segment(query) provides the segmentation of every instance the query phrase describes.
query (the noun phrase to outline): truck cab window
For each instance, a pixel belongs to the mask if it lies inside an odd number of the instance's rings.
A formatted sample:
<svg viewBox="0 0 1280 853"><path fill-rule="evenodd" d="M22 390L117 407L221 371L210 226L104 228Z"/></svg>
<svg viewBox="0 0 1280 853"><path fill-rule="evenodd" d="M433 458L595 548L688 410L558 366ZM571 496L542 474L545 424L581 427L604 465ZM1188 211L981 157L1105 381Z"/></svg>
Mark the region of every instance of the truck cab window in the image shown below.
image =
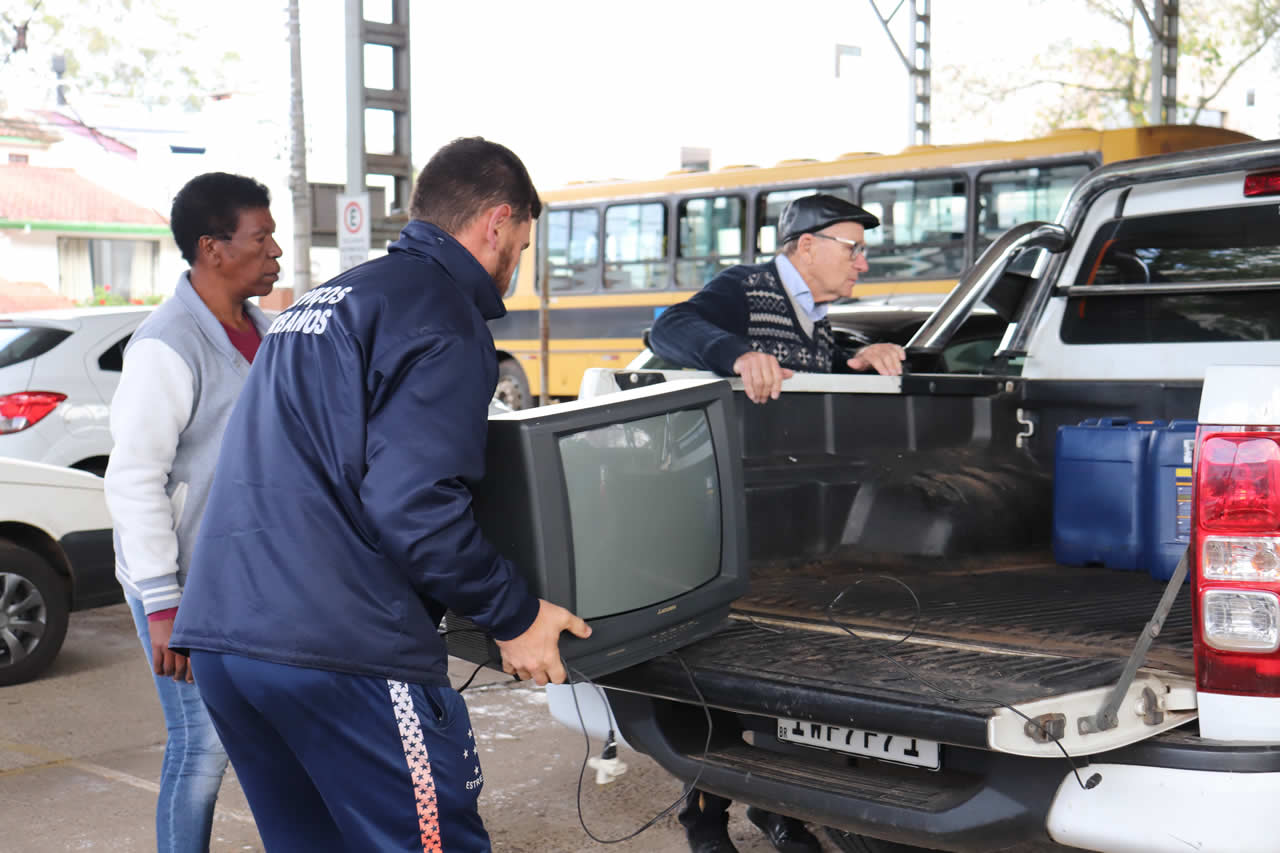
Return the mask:
<svg viewBox="0 0 1280 853"><path fill-rule="evenodd" d="M1115 220L1098 231L1070 296L1061 331L1062 341L1075 344L1252 341L1280 341L1280 230L1274 203ZM1106 285L1110 293L1088 294L1088 287Z"/></svg>

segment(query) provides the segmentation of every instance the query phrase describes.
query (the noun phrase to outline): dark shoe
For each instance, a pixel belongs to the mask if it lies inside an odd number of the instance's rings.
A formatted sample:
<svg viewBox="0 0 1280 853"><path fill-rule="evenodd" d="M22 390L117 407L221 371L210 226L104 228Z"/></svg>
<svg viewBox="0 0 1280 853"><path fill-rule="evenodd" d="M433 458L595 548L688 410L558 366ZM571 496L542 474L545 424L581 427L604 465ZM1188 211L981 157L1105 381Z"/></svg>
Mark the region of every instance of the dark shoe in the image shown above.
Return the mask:
<svg viewBox="0 0 1280 853"><path fill-rule="evenodd" d="M727 832L728 813L722 811L714 814L699 813L694 821L685 824L687 838L691 853L738 853Z"/></svg>
<svg viewBox="0 0 1280 853"><path fill-rule="evenodd" d="M748 807L746 814L749 820L767 836L774 847L781 853L821 853L822 848L817 838L807 829L802 821L776 814L754 807Z"/></svg>
<svg viewBox="0 0 1280 853"><path fill-rule="evenodd" d="M726 831L722 837L703 839L697 842L690 839L690 847L691 853L738 853L737 849L733 844Z"/></svg>
<svg viewBox="0 0 1280 853"><path fill-rule="evenodd" d="M727 832L729 799L693 788L688 794L684 807L678 815L678 820L685 830L691 853L738 853Z"/></svg>

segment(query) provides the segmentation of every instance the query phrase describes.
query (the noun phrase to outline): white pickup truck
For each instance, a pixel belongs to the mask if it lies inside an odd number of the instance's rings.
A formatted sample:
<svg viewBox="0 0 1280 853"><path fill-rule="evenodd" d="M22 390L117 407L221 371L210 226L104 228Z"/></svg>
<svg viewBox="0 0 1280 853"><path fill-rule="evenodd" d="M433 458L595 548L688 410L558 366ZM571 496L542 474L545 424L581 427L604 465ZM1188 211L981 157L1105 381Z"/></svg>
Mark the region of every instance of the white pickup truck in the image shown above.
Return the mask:
<svg viewBox="0 0 1280 853"><path fill-rule="evenodd" d="M727 628L681 651L699 691L676 659L666 656L602 679L623 737L676 775L714 792L821 824L840 849L851 851L991 851L1032 841L1116 853L1280 851L1280 537L1280 140L1112 164L1082 179L1054 223L1022 224L994 242L912 340L904 377L797 375L778 400L758 407L739 397L752 582ZM1048 549L1054 516L1054 447L1058 427L1103 417L1197 420L1187 569L1191 582L1162 583L1144 572L1061 564ZM981 361L947 359L950 342L982 302L1008 324ZM640 370L587 376L583 396L665 380L671 372ZM698 690L712 710L711 747L704 752L706 725Z"/></svg>

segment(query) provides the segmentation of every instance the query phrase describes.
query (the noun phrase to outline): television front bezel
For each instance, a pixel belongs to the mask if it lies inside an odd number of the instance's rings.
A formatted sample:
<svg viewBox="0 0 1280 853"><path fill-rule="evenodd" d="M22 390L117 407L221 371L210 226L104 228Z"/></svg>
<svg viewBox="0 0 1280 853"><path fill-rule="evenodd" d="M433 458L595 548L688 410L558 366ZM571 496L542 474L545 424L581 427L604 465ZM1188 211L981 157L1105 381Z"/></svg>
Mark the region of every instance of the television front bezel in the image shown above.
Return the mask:
<svg viewBox="0 0 1280 853"><path fill-rule="evenodd" d="M577 600L572 519L559 441L568 435L679 411L701 411L707 419L718 482L720 502L720 556L717 574L698 586L664 600L587 620L594 633L586 640L563 634L560 651L571 669L591 678L640 662L718 630L728 616L729 603L744 593L748 585L746 520L741 451L734 393L726 380L678 380L582 401L498 415L490 418L490 438L498 447L487 463L492 469L503 453L521 453L524 480L517 485L532 527L526 547L534 548L536 565L521 565L519 555L507 554L541 597L572 609ZM562 571L548 572L558 562L566 565ZM504 423L514 423L515 440ZM515 497L511 494L499 496L500 502Z"/></svg>

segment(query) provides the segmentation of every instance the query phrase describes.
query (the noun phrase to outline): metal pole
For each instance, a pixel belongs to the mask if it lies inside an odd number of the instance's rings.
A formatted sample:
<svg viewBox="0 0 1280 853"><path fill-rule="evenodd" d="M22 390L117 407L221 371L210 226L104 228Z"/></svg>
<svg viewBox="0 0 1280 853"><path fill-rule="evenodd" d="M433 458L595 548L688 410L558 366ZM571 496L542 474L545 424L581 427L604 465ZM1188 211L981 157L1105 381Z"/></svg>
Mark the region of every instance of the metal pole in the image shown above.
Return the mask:
<svg viewBox="0 0 1280 853"><path fill-rule="evenodd" d="M363 27L364 23L363 0L346 0L345 7L347 154L347 170L346 193L364 193L366 184L365 136L364 129L364 44Z"/></svg>
<svg viewBox="0 0 1280 853"><path fill-rule="evenodd" d="M872 10L907 71L909 88L908 98L909 116L908 124L909 144L929 144L931 140L931 13L930 0L910 0L911 5L907 46L910 56L900 47L889 26L892 19L902 5L902 1L887 18L880 12L875 0L868 0Z"/></svg>
<svg viewBox="0 0 1280 853"><path fill-rule="evenodd" d="M1177 124L1177 74L1179 15L1178 0L1162 0L1163 14L1160 33L1162 68L1163 109L1166 123Z"/></svg>
<svg viewBox="0 0 1280 853"><path fill-rule="evenodd" d="M915 65L914 37L915 33L915 0L910 0L911 6L909 13L909 31L905 45L906 53L900 52L900 54L907 57L907 72L908 94L907 100L908 114L907 130L908 134L908 146L919 144L917 129L917 110L916 93L917 79Z"/></svg>
<svg viewBox="0 0 1280 853"><path fill-rule="evenodd" d="M1162 113L1163 101L1163 77L1164 61L1161 35L1163 31L1164 19L1164 0L1153 0L1151 20L1151 47L1150 68L1149 125L1159 125L1165 122Z"/></svg>
<svg viewBox="0 0 1280 853"><path fill-rule="evenodd" d="M910 98L912 112L911 131L911 144L926 145L931 144L931 9L930 0L911 0L910 34L911 56L912 60L909 77L911 89Z"/></svg>
<svg viewBox="0 0 1280 853"><path fill-rule="evenodd" d="M913 65L899 46L889 27L889 22L896 13L897 7L887 20L880 12L876 4L875 0L868 0L877 19L880 23L891 43L908 72L912 71Z"/></svg>
<svg viewBox="0 0 1280 853"><path fill-rule="evenodd" d="M1148 122L1152 125L1177 123L1177 74L1179 13L1178 0L1152 0L1152 11L1148 13L1144 0L1134 0L1134 4L1144 21L1151 36L1150 81L1150 93L1148 107Z"/></svg>
<svg viewBox="0 0 1280 853"><path fill-rule="evenodd" d="M288 7L291 63L291 153L289 182L293 206L293 242L294 256L291 260L294 267L293 301L297 302L311 288L310 252L312 243L311 232L312 203L306 169L306 139L302 79L302 64L300 42L299 0L290 0Z"/></svg>
<svg viewBox="0 0 1280 853"><path fill-rule="evenodd" d="M550 402L549 391L549 341L550 337L549 314L549 300L550 280L548 254L544 241L540 239L534 243L542 249L537 253L541 256L536 275L539 294L539 366L540 382L539 405L545 406Z"/></svg>

